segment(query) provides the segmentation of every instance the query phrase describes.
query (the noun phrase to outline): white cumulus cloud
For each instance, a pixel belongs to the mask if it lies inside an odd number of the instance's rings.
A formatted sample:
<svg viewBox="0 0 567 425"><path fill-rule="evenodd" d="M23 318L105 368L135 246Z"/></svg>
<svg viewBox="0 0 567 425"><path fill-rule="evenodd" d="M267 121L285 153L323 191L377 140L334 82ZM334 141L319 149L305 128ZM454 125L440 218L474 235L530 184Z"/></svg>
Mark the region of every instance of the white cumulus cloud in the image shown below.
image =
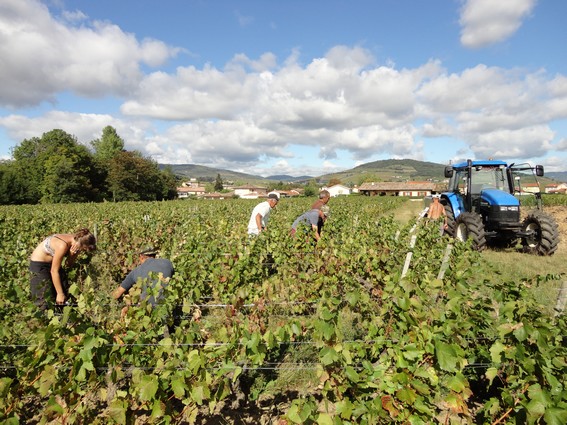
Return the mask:
<svg viewBox="0 0 567 425"><path fill-rule="evenodd" d="M57 93L64 91L70 91L83 96L124 95L137 86L143 75L140 69L141 63L156 67L180 51L157 40L138 41L134 35L126 33L117 26L106 22L85 23L80 12L65 13L66 22L54 18L44 4L34 0L3 0L0 4L0 55L2 62L0 69L0 99L0 106L13 107L34 106L46 100L54 101ZM77 27L68 23L70 17L81 22Z"/></svg>
<svg viewBox="0 0 567 425"><path fill-rule="evenodd" d="M461 42L464 46L472 48L478 48L500 42L508 38L516 32L535 7L537 0L466 0L462 8L459 22L462 28L461 35Z"/></svg>

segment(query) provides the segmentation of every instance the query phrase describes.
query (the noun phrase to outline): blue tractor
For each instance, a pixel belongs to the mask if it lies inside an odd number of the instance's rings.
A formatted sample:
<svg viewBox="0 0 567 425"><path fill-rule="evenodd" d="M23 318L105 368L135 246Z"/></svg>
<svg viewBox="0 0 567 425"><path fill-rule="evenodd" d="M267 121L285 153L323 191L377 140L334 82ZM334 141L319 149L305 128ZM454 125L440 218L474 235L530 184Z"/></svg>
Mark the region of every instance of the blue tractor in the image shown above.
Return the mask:
<svg viewBox="0 0 567 425"><path fill-rule="evenodd" d="M508 165L504 162L494 160L478 161L466 160L468 161L446 166L445 177L450 179L447 192L442 193L441 201L445 208L448 220L448 226L446 233L461 241L472 239L473 247L482 251L486 246L511 247L521 242L524 251L540 255L551 255L557 250L559 239L558 227L552 217L543 212L539 184L534 185L539 189L532 194L536 197L537 208L527 213L521 218L520 203L519 198L523 198L521 179L529 176L535 179L544 175L543 165L533 167L528 164Z"/></svg>

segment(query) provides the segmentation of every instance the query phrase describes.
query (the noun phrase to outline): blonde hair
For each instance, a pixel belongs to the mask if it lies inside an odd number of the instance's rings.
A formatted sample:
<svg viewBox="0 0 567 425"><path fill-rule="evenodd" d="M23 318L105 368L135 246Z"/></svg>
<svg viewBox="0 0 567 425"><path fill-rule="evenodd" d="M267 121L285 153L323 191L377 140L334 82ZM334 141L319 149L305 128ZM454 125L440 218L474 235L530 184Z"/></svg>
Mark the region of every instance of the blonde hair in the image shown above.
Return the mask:
<svg viewBox="0 0 567 425"><path fill-rule="evenodd" d="M86 228L82 228L75 232L73 236L75 241L76 241L83 247L88 251L94 251L96 248L96 239L94 235Z"/></svg>

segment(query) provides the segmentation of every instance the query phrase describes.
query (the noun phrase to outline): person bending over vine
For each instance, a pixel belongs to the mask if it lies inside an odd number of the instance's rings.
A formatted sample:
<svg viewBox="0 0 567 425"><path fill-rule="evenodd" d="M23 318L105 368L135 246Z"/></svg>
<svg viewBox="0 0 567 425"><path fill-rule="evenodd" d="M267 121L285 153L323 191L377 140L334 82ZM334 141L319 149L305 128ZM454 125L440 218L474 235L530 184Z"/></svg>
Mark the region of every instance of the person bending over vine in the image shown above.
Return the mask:
<svg viewBox="0 0 567 425"><path fill-rule="evenodd" d="M40 310L46 310L50 304L63 305L68 295L68 289L69 285L63 267L63 260L65 259L65 267L72 266L78 255L82 252L90 252L96 250L96 238L88 229L84 228L74 233L54 234L47 237L35 248L30 257L30 266L31 278L30 287L32 300Z"/></svg>

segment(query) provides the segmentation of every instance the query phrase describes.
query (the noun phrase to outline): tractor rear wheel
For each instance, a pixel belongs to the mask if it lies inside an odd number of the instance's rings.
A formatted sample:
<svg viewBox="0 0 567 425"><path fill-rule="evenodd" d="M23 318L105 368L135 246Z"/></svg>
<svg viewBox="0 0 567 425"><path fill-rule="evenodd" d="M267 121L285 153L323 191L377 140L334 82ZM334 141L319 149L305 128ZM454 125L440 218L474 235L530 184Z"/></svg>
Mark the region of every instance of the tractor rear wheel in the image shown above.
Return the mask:
<svg viewBox="0 0 567 425"><path fill-rule="evenodd" d="M473 246L476 250L481 251L486 247L486 238L481 216L475 213L466 212L460 214L455 221L455 226L453 235L456 240L464 242L471 238L472 240Z"/></svg>
<svg viewBox="0 0 567 425"><path fill-rule="evenodd" d="M454 235L455 226L455 222L454 213L451 206L449 204L445 204L444 206L447 219L447 227L444 232L444 233L450 236Z"/></svg>
<svg viewBox="0 0 567 425"><path fill-rule="evenodd" d="M524 219L522 229L531 234L522 238L522 243L524 251L530 253L540 255L551 255L557 250L559 239L559 233L557 224L551 216L539 211L532 212Z"/></svg>

